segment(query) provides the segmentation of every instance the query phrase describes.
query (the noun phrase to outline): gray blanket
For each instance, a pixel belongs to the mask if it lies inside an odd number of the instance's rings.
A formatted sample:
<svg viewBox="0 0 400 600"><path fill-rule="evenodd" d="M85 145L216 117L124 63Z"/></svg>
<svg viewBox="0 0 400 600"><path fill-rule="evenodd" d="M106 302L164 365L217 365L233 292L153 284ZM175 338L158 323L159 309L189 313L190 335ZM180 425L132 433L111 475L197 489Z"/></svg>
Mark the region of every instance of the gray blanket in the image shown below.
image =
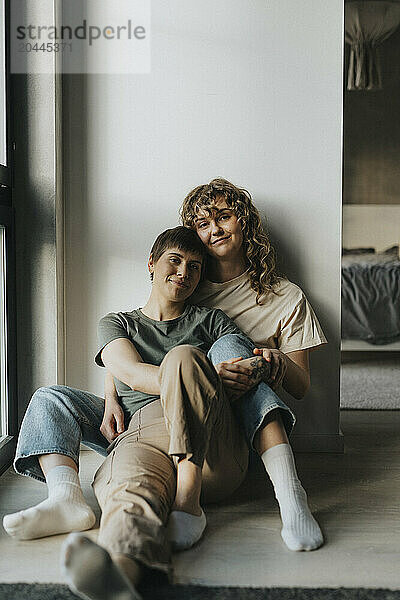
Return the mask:
<svg viewBox="0 0 400 600"><path fill-rule="evenodd" d="M395 259L384 262L366 260L360 256L353 260L343 257L342 268L342 339L360 339L376 345L386 344L400 340L400 261Z"/></svg>

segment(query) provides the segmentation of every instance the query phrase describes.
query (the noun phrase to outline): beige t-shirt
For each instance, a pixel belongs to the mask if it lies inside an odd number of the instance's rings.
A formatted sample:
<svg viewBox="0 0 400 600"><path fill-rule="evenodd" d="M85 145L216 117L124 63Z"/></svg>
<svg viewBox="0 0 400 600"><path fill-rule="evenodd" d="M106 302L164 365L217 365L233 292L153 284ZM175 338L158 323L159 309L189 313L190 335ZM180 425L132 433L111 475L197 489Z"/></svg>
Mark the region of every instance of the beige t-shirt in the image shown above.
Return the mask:
<svg viewBox="0 0 400 600"><path fill-rule="evenodd" d="M190 299L190 303L211 308L220 308L233 320L241 330L251 338L257 347L276 348L285 353L306 349L313 349L327 342L326 338L315 314L300 287L286 279L281 278L273 290L277 293L270 292L261 298L262 305L256 305L256 293L252 290L248 276L247 272L229 281L221 283L206 281L202 283Z"/></svg>

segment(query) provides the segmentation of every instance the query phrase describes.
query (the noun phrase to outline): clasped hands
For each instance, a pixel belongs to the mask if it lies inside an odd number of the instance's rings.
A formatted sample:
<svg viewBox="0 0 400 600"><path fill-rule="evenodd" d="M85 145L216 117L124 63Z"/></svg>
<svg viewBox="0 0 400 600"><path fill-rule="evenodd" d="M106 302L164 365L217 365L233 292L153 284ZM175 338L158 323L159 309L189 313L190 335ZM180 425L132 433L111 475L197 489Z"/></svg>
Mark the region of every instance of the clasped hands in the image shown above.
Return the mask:
<svg viewBox="0 0 400 600"><path fill-rule="evenodd" d="M238 399L255 385L253 376L253 367L249 366L250 359L243 359L243 357L237 357L222 362L215 365L215 369L222 379L225 389L231 399ZM255 348L253 351L254 355L263 357L270 366L269 372L267 377L262 379L273 389L276 389L282 382L285 376L287 369L287 356L281 350L262 348Z"/></svg>

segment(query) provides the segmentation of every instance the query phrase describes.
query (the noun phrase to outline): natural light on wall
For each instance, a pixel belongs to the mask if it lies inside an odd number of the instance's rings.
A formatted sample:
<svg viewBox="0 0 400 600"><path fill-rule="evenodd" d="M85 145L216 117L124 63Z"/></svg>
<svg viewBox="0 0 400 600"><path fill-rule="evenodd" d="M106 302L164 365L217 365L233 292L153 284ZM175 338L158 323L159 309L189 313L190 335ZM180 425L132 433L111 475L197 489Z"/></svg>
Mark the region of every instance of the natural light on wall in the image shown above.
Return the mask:
<svg viewBox="0 0 400 600"><path fill-rule="evenodd" d="M5 228L0 226L0 439L7 435L7 363L6 341L7 337L6 324L5 285L6 278L5 241L6 234L5 232Z"/></svg>

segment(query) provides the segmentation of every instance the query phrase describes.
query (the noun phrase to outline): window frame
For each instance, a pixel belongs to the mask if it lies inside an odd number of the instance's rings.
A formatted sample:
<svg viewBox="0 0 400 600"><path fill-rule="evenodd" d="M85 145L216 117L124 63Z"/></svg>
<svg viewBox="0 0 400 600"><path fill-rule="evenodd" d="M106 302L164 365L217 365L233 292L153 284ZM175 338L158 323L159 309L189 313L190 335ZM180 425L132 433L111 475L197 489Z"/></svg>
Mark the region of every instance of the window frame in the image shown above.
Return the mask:
<svg viewBox="0 0 400 600"><path fill-rule="evenodd" d="M16 363L17 358L16 345L16 297L15 274L15 215L12 203L12 161L11 126L10 79L10 40L8 34L10 27L10 0L4 0L5 17L4 21L5 49L5 107L6 115L5 124L7 165L0 164L0 225L5 228L6 260L5 294L6 310L6 349L7 355L6 359L7 369L6 375L7 395L7 433L0 441L0 474L11 464L15 450L18 428L17 368Z"/></svg>
<svg viewBox="0 0 400 600"><path fill-rule="evenodd" d="M7 144L6 145L6 165L0 164L0 184L9 187L12 185L11 170L11 161L10 116L10 38L8 34L10 30L10 4L11 0L4 0L4 31L5 39L4 48L5 54L4 58L5 62L5 105L6 115L5 124L6 132L5 130Z"/></svg>
<svg viewBox="0 0 400 600"><path fill-rule="evenodd" d="M6 262L5 292L6 310L6 347L7 357L6 361L7 367L6 377L7 393L7 418L8 430L6 436L0 440L0 474L11 464L15 449L16 444L18 412L17 393L16 366L16 336L15 325L16 321L15 290L15 245L14 212L13 208L9 206L0 205L0 224L5 230Z"/></svg>

